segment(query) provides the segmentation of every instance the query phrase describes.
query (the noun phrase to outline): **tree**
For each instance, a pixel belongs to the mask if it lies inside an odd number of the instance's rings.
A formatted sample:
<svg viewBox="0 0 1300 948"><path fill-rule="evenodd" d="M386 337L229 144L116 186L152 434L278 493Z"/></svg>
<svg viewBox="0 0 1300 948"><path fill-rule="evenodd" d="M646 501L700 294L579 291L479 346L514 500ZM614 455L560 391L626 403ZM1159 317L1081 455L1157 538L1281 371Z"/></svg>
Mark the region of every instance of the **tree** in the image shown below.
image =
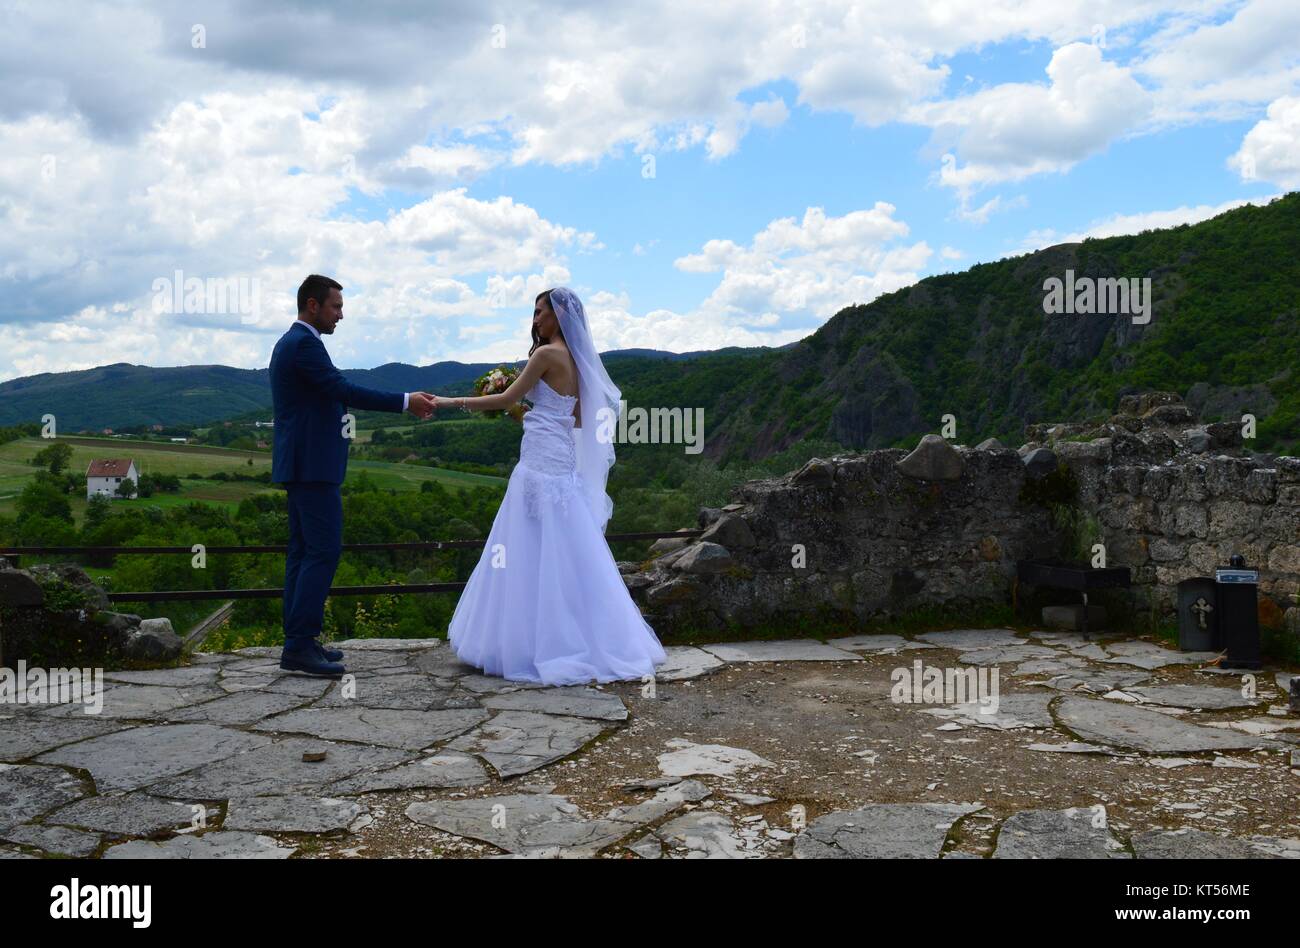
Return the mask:
<svg viewBox="0 0 1300 948"><path fill-rule="evenodd" d="M125 498L129 498L136 493L136 484L131 478L127 477L121 481L116 490L116 494L120 497Z"/></svg>
<svg viewBox="0 0 1300 948"><path fill-rule="evenodd" d="M42 470L24 487L17 500L18 520L22 521L31 518L40 517L72 522L71 506L61 480Z"/></svg>
<svg viewBox="0 0 1300 948"><path fill-rule="evenodd" d="M58 475L64 471L71 461L73 451L70 445L56 442L36 453L30 462L34 465L46 467L51 474Z"/></svg>
<svg viewBox="0 0 1300 948"><path fill-rule="evenodd" d="M99 528L110 515L111 503L108 498L100 494L96 494L88 500L85 518L85 529L89 531Z"/></svg>

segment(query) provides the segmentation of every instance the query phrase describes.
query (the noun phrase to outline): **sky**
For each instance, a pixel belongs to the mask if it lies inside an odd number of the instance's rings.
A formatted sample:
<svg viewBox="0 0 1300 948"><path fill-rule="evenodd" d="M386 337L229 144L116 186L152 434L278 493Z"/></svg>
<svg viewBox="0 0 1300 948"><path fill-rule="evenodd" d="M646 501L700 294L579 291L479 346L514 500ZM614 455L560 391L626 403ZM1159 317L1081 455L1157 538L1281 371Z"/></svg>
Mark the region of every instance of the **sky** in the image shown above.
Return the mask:
<svg viewBox="0 0 1300 948"><path fill-rule="evenodd" d="M934 275L1068 241L1192 222L1300 187L1300 4L1293 0L1169 3L1156 0L936 0L932 2L679 2L603 3L389 2L61 3L0 2L0 380L109 364L266 366L274 341L296 317L295 290L308 272L326 273L344 284L344 319L327 345L339 367L524 359L535 294L565 284L584 300L598 347L691 350L786 344L809 335L838 311Z"/></svg>

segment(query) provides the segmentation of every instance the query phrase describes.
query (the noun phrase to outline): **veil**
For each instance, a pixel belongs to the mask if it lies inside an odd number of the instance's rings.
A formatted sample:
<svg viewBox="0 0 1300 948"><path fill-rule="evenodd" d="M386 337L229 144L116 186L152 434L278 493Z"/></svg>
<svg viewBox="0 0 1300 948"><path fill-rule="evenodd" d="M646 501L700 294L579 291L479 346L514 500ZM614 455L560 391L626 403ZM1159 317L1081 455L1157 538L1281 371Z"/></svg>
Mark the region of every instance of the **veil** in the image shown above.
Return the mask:
<svg viewBox="0 0 1300 948"><path fill-rule="evenodd" d="M577 469L582 478L586 500L602 533L613 510L613 502L606 492L608 473L615 460L613 428L619 417L621 393L609 377L597 353L583 305L574 292L565 286L550 290L549 296L552 308L558 319L562 334L578 370L579 383L580 427L574 429Z"/></svg>

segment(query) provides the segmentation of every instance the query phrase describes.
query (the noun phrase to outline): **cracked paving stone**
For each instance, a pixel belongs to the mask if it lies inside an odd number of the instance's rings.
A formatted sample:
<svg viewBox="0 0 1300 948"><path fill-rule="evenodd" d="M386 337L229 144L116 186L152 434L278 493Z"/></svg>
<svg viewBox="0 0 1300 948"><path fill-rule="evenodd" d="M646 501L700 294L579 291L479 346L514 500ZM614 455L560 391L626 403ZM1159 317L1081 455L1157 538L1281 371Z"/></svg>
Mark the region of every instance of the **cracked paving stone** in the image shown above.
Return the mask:
<svg viewBox="0 0 1300 948"><path fill-rule="evenodd" d="M101 843L101 836L58 826L38 826L27 824L0 833L0 839L12 843L39 849L47 854L81 858L89 857L96 852Z"/></svg>
<svg viewBox="0 0 1300 948"><path fill-rule="evenodd" d="M235 726L250 726L269 716L301 706L312 699L305 696L256 690L235 692L191 708L185 708L169 712L165 716L168 721L175 723L198 722Z"/></svg>
<svg viewBox="0 0 1300 948"><path fill-rule="evenodd" d="M1002 696L996 704L996 711L986 713L984 705L977 701L945 706L922 708L920 712L943 718L962 724L1000 730L1028 728L1050 728L1054 726L1049 710L1050 703L1056 696L1047 694L1031 693ZM987 707L995 707L991 702Z"/></svg>
<svg viewBox="0 0 1300 948"><path fill-rule="evenodd" d="M332 708L319 706L286 713L263 721L253 727L260 732L305 734L322 739L391 747L414 751L423 749L456 736L487 719L488 712L481 709L463 709L430 711L361 707Z"/></svg>
<svg viewBox="0 0 1300 948"><path fill-rule="evenodd" d="M424 674L403 674L383 676L369 675L357 676L351 688L337 687L315 704L315 708L348 707L360 706L398 710L427 710L451 708L477 707L477 701L472 698L457 698L453 686Z"/></svg>
<svg viewBox="0 0 1300 948"><path fill-rule="evenodd" d="M442 647L446 647L446 641L439 639L366 638L356 638L329 643L329 647L347 651L402 651L413 652Z"/></svg>
<svg viewBox="0 0 1300 948"><path fill-rule="evenodd" d="M178 833L195 824L197 818L201 826L216 820L220 810L200 803L165 800L139 791L125 794L104 795L82 799L46 816L44 822L121 836L144 837Z"/></svg>
<svg viewBox="0 0 1300 948"><path fill-rule="evenodd" d="M1105 746L1072 741L1064 744L1056 745L1041 743L1035 743L1027 745L1026 749L1031 751L1046 752L1087 754L1092 753L1110 756L1137 756L1121 754L1113 749Z"/></svg>
<svg viewBox="0 0 1300 948"><path fill-rule="evenodd" d="M1202 684L1168 684L1127 688L1128 693L1139 697L1145 702L1167 706L1191 709L1205 709L1216 710L1253 707L1259 704L1257 700L1244 697L1239 688Z"/></svg>
<svg viewBox="0 0 1300 948"><path fill-rule="evenodd" d="M177 724L138 727L93 738L43 754L37 761L80 768L90 772L98 791L136 789L152 782L255 749L269 743L269 738L208 724Z"/></svg>
<svg viewBox="0 0 1300 948"><path fill-rule="evenodd" d="M1028 633L1028 637L1059 647L1072 648L1092 644L1092 640L1087 638L1078 632L1062 631L1036 630Z"/></svg>
<svg viewBox="0 0 1300 948"><path fill-rule="evenodd" d="M783 640L779 641L756 641L729 643L701 646L706 651L725 662L833 661L860 661L863 657L851 651L838 648L813 640Z"/></svg>
<svg viewBox="0 0 1300 948"><path fill-rule="evenodd" d="M940 647L965 651L987 648L1025 644L1025 639L1010 630L1004 629L965 629L929 632L918 635L917 639Z"/></svg>
<svg viewBox="0 0 1300 948"><path fill-rule="evenodd" d="M279 666L279 650L277 650L275 659L261 657L255 658L245 658L230 662L222 666L222 675L227 678L247 675L280 677L287 675Z"/></svg>
<svg viewBox="0 0 1300 948"><path fill-rule="evenodd" d="M127 671L109 671L104 673L104 679L111 682L179 687L184 686L209 685L214 683L220 671L220 667L216 665L193 665L173 668Z"/></svg>
<svg viewBox="0 0 1300 948"><path fill-rule="evenodd" d="M85 792L80 780L60 768L23 764L0 764L0 830L6 831L67 803L83 796Z"/></svg>
<svg viewBox="0 0 1300 948"><path fill-rule="evenodd" d="M938 858L951 827L962 817L985 808L980 804L928 804L871 804L854 810L834 812L815 819L795 838L793 856L800 859L821 858Z"/></svg>
<svg viewBox="0 0 1300 948"><path fill-rule="evenodd" d="M384 790L454 788L470 787L488 783L490 779L482 763L474 756L454 751L445 750L433 756L381 771L363 773L329 785L323 789L330 793L353 794Z"/></svg>
<svg viewBox="0 0 1300 948"><path fill-rule="evenodd" d="M1056 690L1067 691L1084 690L1095 693L1103 693L1114 690L1123 689L1147 680L1150 676L1144 672L1135 672L1116 669L1086 668L1053 677L1042 685Z"/></svg>
<svg viewBox="0 0 1300 948"><path fill-rule="evenodd" d="M1286 839L1257 835L1245 838L1247 842L1262 853L1282 858L1296 859L1300 857L1300 839Z"/></svg>
<svg viewBox="0 0 1300 948"><path fill-rule="evenodd" d="M857 652L867 652L885 654L893 654L900 651L938 648L939 646L919 641L910 640L898 635L888 634L864 634L859 635L828 639L827 644L837 648Z"/></svg>
<svg viewBox="0 0 1300 948"><path fill-rule="evenodd" d="M606 817L589 819L567 797L553 794L518 794L467 799L413 803L406 810L406 816L414 822L460 836L481 840L513 854L555 850L591 854L620 842L647 824L664 817L687 803L702 799L710 792L695 780L660 790L652 799L628 808L615 808Z"/></svg>
<svg viewBox="0 0 1300 948"><path fill-rule="evenodd" d="M775 764L746 749L713 744L702 745L683 739L671 739L665 745L674 749L657 756L657 764L662 775L681 777L696 775L729 776L742 770L755 767L772 768Z"/></svg>
<svg viewBox="0 0 1300 948"><path fill-rule="evenodd" d="M110 847L103 856L107 859L286 859L296 851L297 847L284 845L270 837L247 832L229 831L215 831L200 835L185 835L159 842L147 841L131 841Z"/></svg>
<svg viewBox="0 0 1300 948"><path fill-rule="evenodd" d="M1095 826L1097 813L1090 808L1071 808L1061 810L1030 810L1018 812L1004 821L998 834L993 858L1003 859L1014 858L1132 858L1106 826Z"/></svg>
<svg viewBox="0 0 1300 948"><path fill-rule="evenodd" d="M270 693L299 696L311 699L315 699L323 696L333 683L330 679L300 675L275 674L277 675L235 675L223 677L218 683L218 687L231 694L249 691L264 691Z"/></svg>
<svg viewBox="0 0 1300 948"><path fill-rule="evenodd" d="M1240 859L1279 858L1275 855L1260 850L1241 840L1188 827L1176 830L1150 830L1133 836L1131 840L1136 859Z"/></svg>
<svg viewBox="0 0 1300 948"><path fill-rule="evenodd" d="M703 858L714 859L760 858L764 853L747 848L730 819L719 813L707 811L694 811L670 820L653 833L669 848L669 857L693 859ZM688 852L682 853L672 851L682 849Z"/></svg>
<svg viewBox="0 0 1300 948"><path fill-rule="evenodd" d="M215 762L151 786L150 791L161 796L210 800L228 799L235 796L281 795L294 792L310 791L368 769L377 769L408 760L410 755L400 750L348 744L336 744L313 739L285 738L253 749L232 758ZM326 760L310 762L302 760L304 753L326 752Z"/></svg>
<svg viewBox="0 0 1300 948"><path fill-rule="evenodd" d="M620 789L627 792L643 790L656 790L682 782L682 777L662 777L639 780L622 784Z"/></svg>
<svg viewBox="0 0 1300 948"><path fill-rule="evenodd" d="M1111 701L1066 695L1056 706L1055 715L1061 725L1085 740L1114 746L1130 748L1152 754L1172 754L1216 750L1250 749L1266 743L1266 739L1190 723L1157 711Z"/></svg>
<svg viewBox="0 0 1300 948"><path fill-rule="evenodd" d="M481 670L460 660L453 650L448 647L431 649L411 658L410 663L414 671L442 678L452 678L480 674Z"/></svg>
<svg viewBox="0 0 1300 948"><path fill-rule="evenodd" d="M703 649L692 646L665 646L666 661L656 668L655 676L658 681L675 681L692 679L713 672L727 663Z"/></svg>
<svg viewBox="0 0 1300 948"><path fill-rule="evenodd" d="M1059 661L1063 659L1057 650L1044 646L1022 643L1014 645L987 647L961 653L958 657L958 663L965 665L979 665L983 666L1015 663L1029 660L1054 658Z"/></svg>
<svg viewBox="0 0 1300 948"><path fill-rule="evenodd" d="M1017 676L1044 675L1052 675L1069 672L1076 669L1086 668L1088 664L1085 659L1070 654L1053 658L1032 659L1018 664L1012 672Z"/></svg>
<svg viewBox="0 0 1300 948"><path fill-rule="evenodd" d="M628 718L627 710L619 695L599 691L588 687L576 686L528 690L496 695L484 699L482 703L485 707L498 710L528 711L609 721L622 721Z"/></svg>
<svg viewBox="0 0 1300 948"><path fill-rule="evenodd" d="M658 859L663 857L663 843L653 834L648 834L632 843L628 844L625 848L643 859Z"/></svg>
<svg viewBox="0 0 1300 948"><path fill-rule="evenodd" d="M449 687L453 685L475 694L499 694L513 692L521 690L546 687L543 683L515 681L479 674L470 674L454 679L448 679L447 683Z"/></svg>
<svg viewBox="0 0 1300 948"><path fill-rule="evenodd" d="M1197 664L1213 660L1218 657L1219 653L1207 651L1197 652L1182 652L1160 646L1153 643L1140 640L1124 640L1106 644L1105 649L1112 657L1101 660L1108 664L1127 664L1150 670L1177 664Z"/></svg>
<svg viewBox="0 0 1300 948"><path fill-rule="evenodd" d="M104 688L102 693L103 709L96 717L108 719L118 718L147 720L161 717L168 712L223 696L224 691L215 685L185 686L137 685L123 684ZM85 705L81 702L53 706L43 713L51 717L67 717L84 714Z"/></svg>
<svg viewBox="0 0 1300 948"><path fill-rule="evenodd" d="M1205 726L1221 729L1229 729L1256 736L1266 736L1283 740L1297 740L1295 736L1282 733L1287 730L1300 726L1300 721L1271 719L1266 716L1228 721L1206 722Z"/></svg>
<svg viewBox="0 0 1300 948"><path fill-rule="evenodd" d="M502 711L467 734L462 735L446 745L446 749L474 753L491 765L502 778L529 772L574 753L604 731L605 725L592 720L522 711Z"/></svg>
<svg viewBox="0 0 1300 948"><path fill-rule="evenodd" d="M278 796L239 797L230 799L222 828L226 831L273 832L282 833L324 833L346 830L361 816L369 812L369 808L356 801L296 794Z"/></svg>
<svg viewBox="0 0 1300 948"><path fill-rule="evenodd" d="M0 720L0 760L15 761L31 757L63 745L73 743L112 732L129 728L129 724L105 720L92 716L79 716L64 719L41 716L29 716L21 722Z"/></svg>

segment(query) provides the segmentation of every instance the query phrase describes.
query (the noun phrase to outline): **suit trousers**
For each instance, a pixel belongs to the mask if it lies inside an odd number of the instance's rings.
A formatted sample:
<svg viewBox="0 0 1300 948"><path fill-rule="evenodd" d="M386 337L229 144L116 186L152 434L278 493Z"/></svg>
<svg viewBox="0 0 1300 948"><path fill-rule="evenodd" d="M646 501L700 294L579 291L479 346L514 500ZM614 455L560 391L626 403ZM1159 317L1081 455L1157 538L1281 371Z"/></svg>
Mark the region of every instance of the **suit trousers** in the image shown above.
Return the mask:
<svg viewBox="0 0 1300 948"><path fill-rule="evenodd" d="M286 557L283 599L283 625L286 648L307 646L322 633L324 607L341 554L343 517L340 485L326 482L295 482L285 484L288 500L289 539Z"/></svg>

